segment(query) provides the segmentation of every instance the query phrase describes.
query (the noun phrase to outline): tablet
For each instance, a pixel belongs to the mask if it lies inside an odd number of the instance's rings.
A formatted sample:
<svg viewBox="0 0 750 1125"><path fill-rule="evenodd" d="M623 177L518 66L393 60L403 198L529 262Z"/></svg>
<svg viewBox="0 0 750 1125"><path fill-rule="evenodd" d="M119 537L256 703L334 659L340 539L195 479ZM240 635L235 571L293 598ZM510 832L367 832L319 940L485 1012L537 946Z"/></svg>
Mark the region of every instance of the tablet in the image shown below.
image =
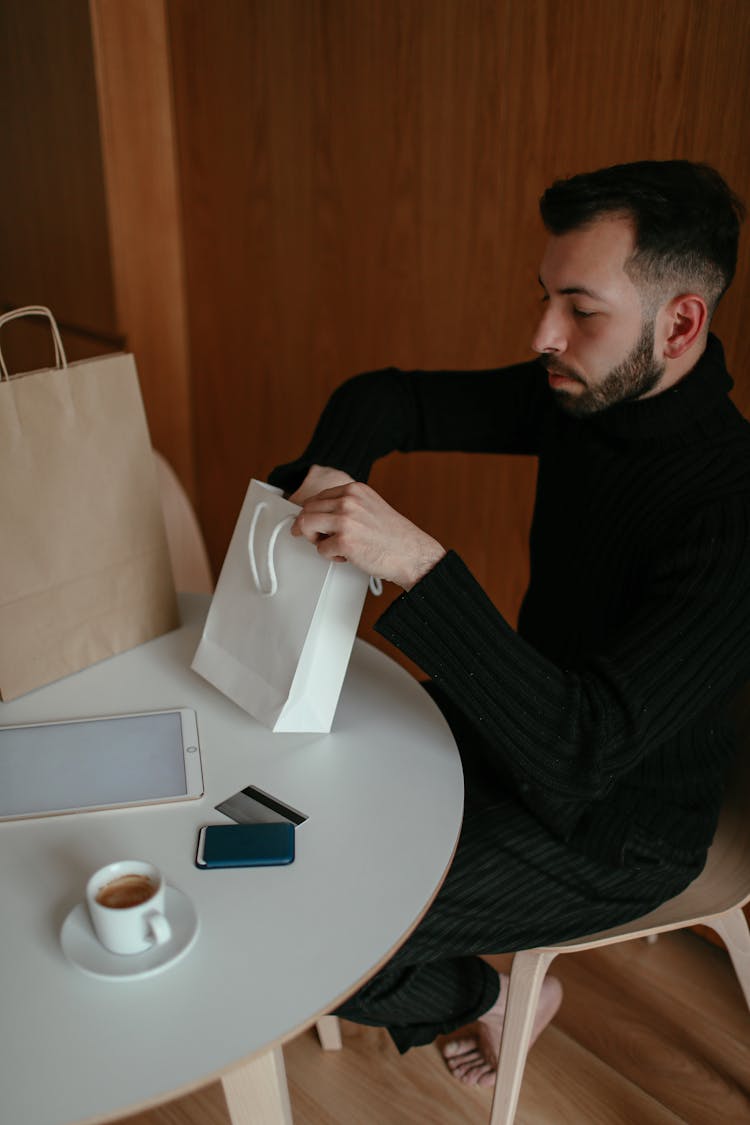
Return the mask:
<svg viewBox="0 0 750 1125"><path fill-rule="evenodd" d="M187 708L170 710L0 727L0 820L5 820L194 799L204 794L196 713Z"/></svg>

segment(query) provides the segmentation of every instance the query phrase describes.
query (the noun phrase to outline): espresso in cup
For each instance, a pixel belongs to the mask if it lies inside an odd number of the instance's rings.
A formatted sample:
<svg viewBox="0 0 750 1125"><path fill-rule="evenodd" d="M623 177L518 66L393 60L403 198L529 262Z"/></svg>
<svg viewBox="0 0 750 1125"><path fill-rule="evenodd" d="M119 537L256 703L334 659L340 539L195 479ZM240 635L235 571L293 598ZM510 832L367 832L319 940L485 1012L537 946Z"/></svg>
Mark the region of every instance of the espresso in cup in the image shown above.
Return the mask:
<svg viewBox="0 0 750 1125"><path fill-rule="evenodd" d="M126 909L137 906L149 900L156 892L158 888L147 876L140 874L125 874L101 886L96 895L96 900L100 905L112 909Z"/></svg>
<svg viewBox="0 0 750 1125"><path fill-rule="evenodd" d="M106 865L91 876L86 887L86 899L94 933L101 944L112 953L125 955L141 953L171 940L171 927L166 914L166 887L163 876L153 864L138 860L123 860Z"/></svg>

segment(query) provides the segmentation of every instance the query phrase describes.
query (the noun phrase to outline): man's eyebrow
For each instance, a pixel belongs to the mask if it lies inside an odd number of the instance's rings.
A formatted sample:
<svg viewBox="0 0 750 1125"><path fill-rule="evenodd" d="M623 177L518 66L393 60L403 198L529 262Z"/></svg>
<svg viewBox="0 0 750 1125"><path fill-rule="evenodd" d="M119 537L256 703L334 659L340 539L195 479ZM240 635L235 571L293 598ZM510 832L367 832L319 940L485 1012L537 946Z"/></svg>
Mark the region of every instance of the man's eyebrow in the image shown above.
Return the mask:
<svg viewBox="0 0 750 1125"><path fill-rule="evenodd" d="M596 301L602 301L606 300L603 296L595 291L583 286L570 286L556 290L561 295L577 295L581 294L587 296ZM538 278L539 283L547 293L546 287L540 276Z"/></svg>

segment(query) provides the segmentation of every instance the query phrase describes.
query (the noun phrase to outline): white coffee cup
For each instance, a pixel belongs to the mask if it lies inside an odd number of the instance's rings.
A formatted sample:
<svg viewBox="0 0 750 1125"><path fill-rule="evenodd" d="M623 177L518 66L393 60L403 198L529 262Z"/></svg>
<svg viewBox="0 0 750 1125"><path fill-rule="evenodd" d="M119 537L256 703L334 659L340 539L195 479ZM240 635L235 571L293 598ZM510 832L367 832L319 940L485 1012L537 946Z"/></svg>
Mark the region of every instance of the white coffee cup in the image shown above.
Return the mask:
<svg viewBox="0 0 750 1125"><path fill-rule="evenodd" d="M153 864L135 860L124 860L108 864L97 871L89 879L86 890L86 901L96 936L107 949L116 954L130 955L143 952L170 939L171 927L165 915L165 882L159 870Z"/></svg>

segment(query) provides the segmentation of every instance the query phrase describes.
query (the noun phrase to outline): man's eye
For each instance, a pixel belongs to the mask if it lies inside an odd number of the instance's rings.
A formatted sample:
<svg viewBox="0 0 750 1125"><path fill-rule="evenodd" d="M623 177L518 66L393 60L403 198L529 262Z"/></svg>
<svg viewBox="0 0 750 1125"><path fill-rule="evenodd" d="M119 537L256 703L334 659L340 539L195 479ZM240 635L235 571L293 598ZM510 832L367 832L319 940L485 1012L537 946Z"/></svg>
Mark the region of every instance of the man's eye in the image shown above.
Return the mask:
<svg viewBox="0 0 750 1125"><path fill-rule="evenodd" d="M596 315L594 311L588 311L578 308L574 308L574 315L579 318L586 319L592 317Z"/></svg>

